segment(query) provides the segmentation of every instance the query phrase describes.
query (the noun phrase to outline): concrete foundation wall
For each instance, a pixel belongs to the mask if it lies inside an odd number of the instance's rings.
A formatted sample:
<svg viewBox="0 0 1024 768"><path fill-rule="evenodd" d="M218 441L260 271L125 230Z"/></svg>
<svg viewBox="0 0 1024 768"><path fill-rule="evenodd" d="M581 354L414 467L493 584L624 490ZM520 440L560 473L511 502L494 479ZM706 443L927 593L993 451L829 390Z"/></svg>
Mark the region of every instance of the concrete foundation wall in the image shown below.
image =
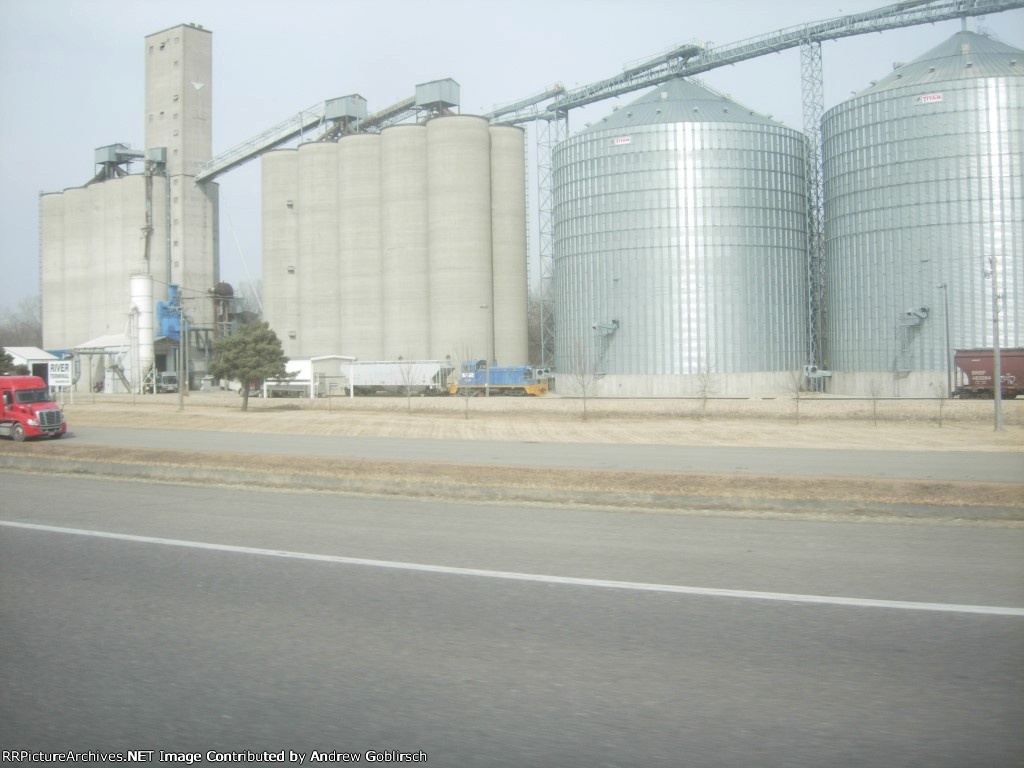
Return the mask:
<svg viewBox="0 0 1024 768"><path fill-rule="evenodd" d="M826 387L826 392L830 394L861 397L941 397L946 393L947 385L946 371L924 371L914 372L904 375L898 375L891 371L848 373L834 372Z"/></svg>
<svg viewBox="0 0 1024 768"><path fill-rule="evenodd" d="M804 382L803 376L794 371L702 375L698 374L664 375L612 375L581 377L570 374L557 374L553 391L566 396L580 396L586 388L587 396L602 397L701 397L703 393L710 397L744 397L775 396L794 392L798 382Z"/></svg>

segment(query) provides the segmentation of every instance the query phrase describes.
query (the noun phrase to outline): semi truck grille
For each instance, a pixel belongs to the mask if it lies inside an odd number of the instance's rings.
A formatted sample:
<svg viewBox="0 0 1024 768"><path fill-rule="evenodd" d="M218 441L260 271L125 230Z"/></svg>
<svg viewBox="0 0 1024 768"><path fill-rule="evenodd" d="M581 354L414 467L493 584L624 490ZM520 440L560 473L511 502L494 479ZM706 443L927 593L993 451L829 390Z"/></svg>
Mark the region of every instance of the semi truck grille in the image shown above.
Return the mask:
<svg viewBox="0 0 1024 768"><path fill-rule="evenodd" d="M60 410L52 410L42 410L37 413L38 421L40 427L55 427L60 425L62 421L62 415Z"/></svg>

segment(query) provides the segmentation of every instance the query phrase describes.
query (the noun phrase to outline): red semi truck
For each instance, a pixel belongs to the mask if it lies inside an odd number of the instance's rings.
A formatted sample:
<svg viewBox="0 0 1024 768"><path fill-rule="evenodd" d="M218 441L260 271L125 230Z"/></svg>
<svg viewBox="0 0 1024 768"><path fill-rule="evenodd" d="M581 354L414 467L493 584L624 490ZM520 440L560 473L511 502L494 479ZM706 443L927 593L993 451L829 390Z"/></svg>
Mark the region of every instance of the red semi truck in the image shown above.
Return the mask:
<svg viewBox="0 0 1024 768"><path fill-rule="evenodd" d="M994 357L992 348L956 350L954 360L957 371L957 379L953 396L961 398L992 398L994 394ZM1000 350L1000 373L1002 397L1011 399L1024 392L1024 348L1008 348Z"/></svg>
<svg viewBox="0 0 1024 768"><path fill-rule="evenodd" d="M52 401L48 386L42 378L34 376L6 376L0 376L0 436L6 436L19 442L28 437L37 437L46 436L58 438L65 434L67 427L60 407Z"/></svg>

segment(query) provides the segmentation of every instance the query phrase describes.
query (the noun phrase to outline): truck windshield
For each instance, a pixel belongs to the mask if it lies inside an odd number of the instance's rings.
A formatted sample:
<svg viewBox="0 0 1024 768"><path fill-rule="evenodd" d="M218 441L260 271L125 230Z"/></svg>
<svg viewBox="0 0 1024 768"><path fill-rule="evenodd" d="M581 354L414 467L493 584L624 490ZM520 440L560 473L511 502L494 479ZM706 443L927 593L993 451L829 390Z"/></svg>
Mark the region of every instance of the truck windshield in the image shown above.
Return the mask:
<svg viewBox="0 0 1024 768"><path fill-rule="evenodd" d="M41 402L50 402L50 397L48 389L42 388L43 389L20 390L15 390L15 399L17 403L22 404Z"/></svg>

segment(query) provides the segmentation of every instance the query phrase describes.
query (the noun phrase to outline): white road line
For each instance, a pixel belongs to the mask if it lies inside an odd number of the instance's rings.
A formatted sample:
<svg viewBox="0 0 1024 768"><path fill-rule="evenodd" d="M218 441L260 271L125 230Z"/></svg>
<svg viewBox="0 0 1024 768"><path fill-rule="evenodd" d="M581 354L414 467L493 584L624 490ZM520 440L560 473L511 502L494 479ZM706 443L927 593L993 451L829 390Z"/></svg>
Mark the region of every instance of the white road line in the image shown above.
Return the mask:
<svg viewBox="0 0 1024 768"><path fill-rule="evenodd" d="M1024 617L1024 608L904 601L710 588L544 575L359 558L247 547L144 536L0 520L0 526L133 542L263 556L400 570L573 586L718 597L859 607Z"/></svg>

